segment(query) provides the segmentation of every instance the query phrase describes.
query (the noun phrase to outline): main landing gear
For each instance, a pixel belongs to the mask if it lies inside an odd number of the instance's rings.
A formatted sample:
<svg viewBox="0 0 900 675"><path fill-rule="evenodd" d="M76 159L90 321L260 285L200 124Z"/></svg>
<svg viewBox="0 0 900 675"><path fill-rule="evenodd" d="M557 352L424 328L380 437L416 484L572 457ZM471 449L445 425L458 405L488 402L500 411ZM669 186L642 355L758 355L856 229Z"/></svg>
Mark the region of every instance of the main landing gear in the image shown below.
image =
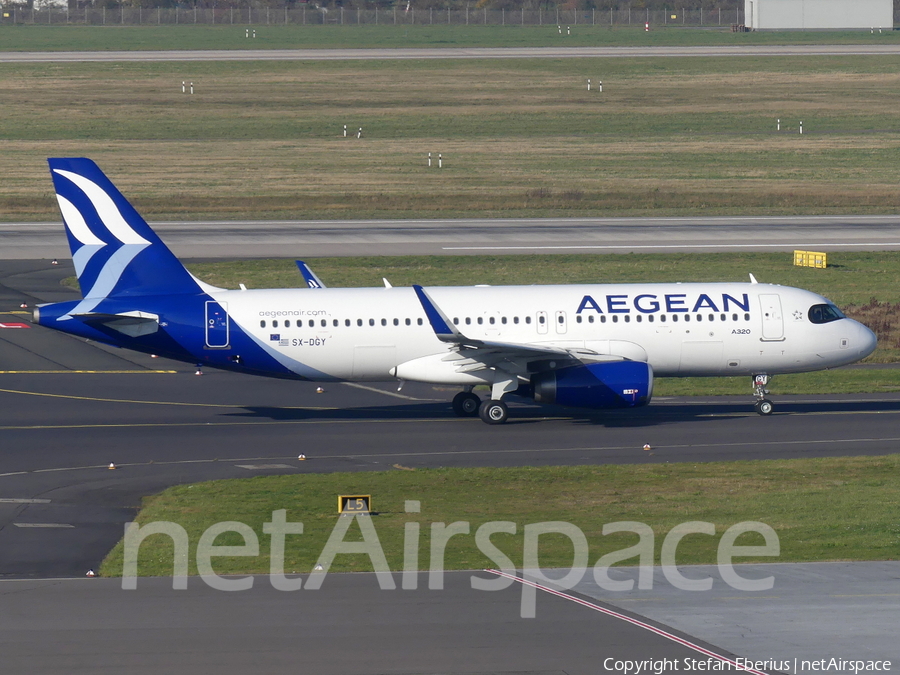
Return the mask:
<svg viewBox="0 0 900 675"><path fill-rule="evenodd" d="M517 378L511 377L500 377L492 384L490 399L483 401L472 391L473 386L468 386L453 398L452 406L455 413L461 417L473 417L477 415L484 422L491 425L505 424L509 418L508 406L502 399L506 394L516 390L519 384Z"/></svg>
<svg viewBox="0 0 900 675"><path fill-rule="evenodd" d="M493 425L502 424L507 421L509 414L507 405L501 400L486 400L480 404L478 412L479 416L485 423Z"/></svg>
<svg viewBox="0 0 900 675"><path fill-rule="evenodd" d="M454 413L458 416L463 417L474 417L478 415L482 403L480 398L470 390L460 392L453 398L452 405Z"/></svg>
<svg viewBox="0 0 900 675"><path fill-rule="evenodd" d="M764 397L771 392L765 388L769 380L769 376L765 374L758 374L753 377L753 383L754 393L757 400L754 405L754 409L759 415L766 416L773 414L774 405L771 400Z"/></svg>

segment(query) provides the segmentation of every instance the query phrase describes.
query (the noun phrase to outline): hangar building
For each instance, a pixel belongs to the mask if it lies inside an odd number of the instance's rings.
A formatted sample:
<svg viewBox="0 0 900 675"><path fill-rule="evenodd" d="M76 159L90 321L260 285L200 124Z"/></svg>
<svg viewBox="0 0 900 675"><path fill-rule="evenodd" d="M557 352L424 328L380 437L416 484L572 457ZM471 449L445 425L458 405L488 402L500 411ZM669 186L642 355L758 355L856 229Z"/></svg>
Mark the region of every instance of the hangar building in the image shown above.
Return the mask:
<svg viewBox="0 0 900 675"><path fill-rule="evenodd" d="M804 29L812 30L833 29L859 29L884 28L889 30L893 29L893 0L745 0L745 24L749 30Z"/></svg>

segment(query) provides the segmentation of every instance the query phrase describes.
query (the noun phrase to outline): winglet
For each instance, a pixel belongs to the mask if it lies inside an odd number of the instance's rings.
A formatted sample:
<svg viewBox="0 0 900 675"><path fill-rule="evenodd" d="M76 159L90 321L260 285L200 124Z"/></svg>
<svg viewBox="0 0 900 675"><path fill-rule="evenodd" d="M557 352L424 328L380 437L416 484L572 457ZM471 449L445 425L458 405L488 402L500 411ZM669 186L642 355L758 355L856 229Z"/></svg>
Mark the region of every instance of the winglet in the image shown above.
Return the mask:
<svg viewBox="0 0 900 675"><path fill-rule="evenodd" d="M440 340L448 342L463 342L467 340L463 334L459 332L450 320L436 305L421 286L417 285L413 285L414 290L436 335Z"/></svg>
<svg viewBox="0 0 900 675"><path fill-rule="evenodd" d="M303 260L295 260L296 264L308 287L312 289L323 288L327 288Z"/></svg>

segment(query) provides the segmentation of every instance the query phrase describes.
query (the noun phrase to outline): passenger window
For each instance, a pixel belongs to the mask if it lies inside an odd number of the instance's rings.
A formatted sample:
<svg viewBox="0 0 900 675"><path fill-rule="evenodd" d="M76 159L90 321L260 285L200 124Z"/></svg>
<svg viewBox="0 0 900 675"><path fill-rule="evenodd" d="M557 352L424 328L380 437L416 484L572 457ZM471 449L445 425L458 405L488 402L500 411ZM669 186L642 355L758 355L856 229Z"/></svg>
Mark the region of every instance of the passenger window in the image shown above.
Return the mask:
<svg viewBox="0 0 900 675"><path fill-rule="evenodd" d="M362 325L363 327L363 320L361 319L357 319L357 326L361 327Z"/></svg>
<svg viewBox="0 0 900 675"><path fill-rule="evenodd" d="M720 315L720 320L722 321L726 321L727 319L726 313L725 315L724 313ZM712 320L712 316L711 314L711 318Z"/></svg>
<svg viewBox="0 0 900 675"><path fill-rule="evenodd" d="M278 328L279 324L278 320L273 320L272 324L273 328Z"/></svg>
<svg viewBox="0 0 900 675"><path fill-rule="evenodd" d="M642 320L642 315L637 315L636 318L636 322L641 322Z"/></svg>
<svg viewBox="0 0 900 675"><path fill-rule="evenodd" d="M613 315L612 318L613 323L617 323L618 321L618 317L617 315Z"/></svg>
<svg viewBox="0 0 900 675"><path fill-rule="evenodd" d="M417 325L422 326L423 324L423 320L422 318L418 318L417 321Z"/></svg>
<svg viewBox="0 0 900 675"><path fill-rule="evenodd" d="M261 320L260 323L260 327L262 328L266 328L266 322L265 320Z"/></svg>
<svg viewBox="0 0 900 675"><path fill-rule="evenodd" d="M453 321L454 325L459 325L459 320L458 318L454 318ZM409 323L407 319L407 326L408 324Z"/></svg>
<svg viewBox="0 0 900 675"><path fill-rule="evenodd" d="M381 324L382 326L386 326L387 324L387 320L383 318L381 320Z"/></svg>
<svg viewBox="0 0 900 675"><path fill-rule="evenodd" d="M395 318L393 320L393 325L395 326L399 326L399 319Z"/></svg>
<svg viewBox="0 0 900 675"><path fill-rule="evenodd" d="M630 321L630 315L625 315L624 317L624 321L627 323L631 322Z"/></svg>
<svg viewBox="0 0 900 675"><path fill-rule="evenodd" d="M525 319L525 323L527 324L531 324L532 322L531 318L530 316L526 316Z"/></svg>
<svg viewBox="0 0 900 675"><path fill-rule="evenodd" d="M680 315L674 314L673 315L671 318L672 322L677 322L678 320L678 316Z"/></svg>
<svg viewBox="0 0 900 675"><path fill-rule="evenodd" d="M513 318L513 323L515 324L519 324L519 318L520 317L516 316L514 317Z"/></svg>
<svg viewBox="0 0 900 675"><path fill-rule="evenodd" d="M489 323L492 325L496 324L495 323L495 316L494 318L493 316L489 318Z"/></svg>
<svg viewBox="0 0 900 675"><path fill-rule="evenodd" d="M328 320L322 319L320 323L321 327L327 327L327 321Z"/></svg>
<svg viewBox="0 0 900 675"><path fill-rule="evenodd" d="M607 319L606 315L601 315L600 318L600 322L602 323L606 323Z"/></svg>
<svg viewBox="0 0 900 675"><path fill-rule="evenodd" d="M578 323L578 324L582 323L582 316L580 315L579 314L576 318L576 323Z"/></svg>
<svg viewBox="0 0 900 675"><path fill-rule="evenodd" d="M654 321L654 315L650 314L649 316L648 314L648 322L653 323Z"/></svg>
<svg viewBox="0 0 900 675"><path fill-rule="evenodd" d="M506 323L507 325L507 319L506 317L502 317L501 319L501 323L505 325Z"/></svg>
<svg viewBox="0 0 900 675"><path fill-rule="evenodd" d="M690 316L689 314L685 314L684 316L684 320L685 322L689 322L690 320Z"/></svg>
<svg viewBox="0 0 900 675"><path fill-rule="evenodd" d="M370 327L375 325L375 320L371 318L369 320L369 325Z"/></svg>
<svg viewBox="0 0 900 675"><path fill-rule="evenodd" d="M545 322L545 317L544 315L540 315L538 319L540 324L544 324L546 321Z"/></svg>
<svg viewBox="0 0 900 675"><path fill-rule="evenodd" d="M314 327L315 323L313 319L309 320L309 324L308 324L310 328Z"/></svg>
<svg viewBox="0 0 900 675"><path fill-rule="evenodd" d="M733 321L737 321L738 320L738 316L737 313L733 313L735 314L732 314L732 319Z"/></svg>
<svg viewBox="0 0 900 675"><path fill-rule="evenodd" d="M477 319L477 323L478 325L482 325L483 323L483 319L482 317L478 317Z"/></svg>
<svg viewBox="0 0 900 675"><path fill-rule="evenodd" d="M696 314L696 321L700 322L704 319L702 319L702 315L698 314L697 316Z"/></svg>
<svg viewBox="0 0 900 675"><path fill-rule="evenodd" d="M290 320L285 320L284 322L284 326L285 328L289 328L290 326Z"/></svg>
<svg viewBox="0 0 900 675"><path fill-rule="evenodd" d="M589 315L588 318L588 322L590 323L594 323L594 317L593 315Z"/></svg>
<svg viewBox="0 0 900 675"><path fill-rule="evenodd" d="M345 319L345 325L346 327L350 327L351 326L351 322L349 319Z"/></svg>
<svg viewBox="0 0 900 675"><path fill-rule="evenodd" d="M335 319L333 321L333 325L334 327L338 327L339 325L339 320Z"/></svg>
<svg viewBox="0 0 900 675"><path fill-rule="evenodd" d="M411 324L411 320L408 318L405 319L405 324L406 326L410 326ZM454 320L454 323L458 324L458 320Z"/></svg>
<svg viewBox="0 0 900 675"><path fill-rule="evenodd" d="M744 316L744 320L746 321L750 321L750 315L749 313L745 313Z"/></svg>
<svg viewBox="0 0 900 675"><path fill-rule="evenodd" d="M465 321L466 325L471 325L471 319L470 317L466 317Z"/></svg>
<svg viewBox="0 0 900 675"><path fill-rule="evenodd" d="M660 321L664 323L666 322L666 315L661 315L660 317Z"/></svg>

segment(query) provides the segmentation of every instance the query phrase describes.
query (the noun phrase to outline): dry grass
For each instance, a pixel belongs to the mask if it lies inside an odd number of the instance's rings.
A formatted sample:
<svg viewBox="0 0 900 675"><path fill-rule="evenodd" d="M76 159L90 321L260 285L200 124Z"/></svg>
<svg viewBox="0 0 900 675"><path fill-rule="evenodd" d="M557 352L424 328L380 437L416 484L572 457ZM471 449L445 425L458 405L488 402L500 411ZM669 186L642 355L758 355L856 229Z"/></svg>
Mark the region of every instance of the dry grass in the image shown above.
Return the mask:
<svg viewBox="0 0 900 675"><path fill-rule="evenodd" d="M895 112L900 106L900 58L851 57L842 59L727 59L387 62L0 65L5 117L0 133L0 217L9 220L56 216L43 158L49 155L86 155L96 159L151 218L330 217L613 214L670 213L894 212L900 197L900 127ZM426 169L426 153L444 154L444 169ZM586 78L604 81L604 93L586 92ZM182 80L195 82L195 96L181 94ZM775 118L782 119L782 133L775 132ZM363 139L352 137L362 125ZM347 123L351 138L341 137ZM802 118L805 134L796 133Z"/></svg>

